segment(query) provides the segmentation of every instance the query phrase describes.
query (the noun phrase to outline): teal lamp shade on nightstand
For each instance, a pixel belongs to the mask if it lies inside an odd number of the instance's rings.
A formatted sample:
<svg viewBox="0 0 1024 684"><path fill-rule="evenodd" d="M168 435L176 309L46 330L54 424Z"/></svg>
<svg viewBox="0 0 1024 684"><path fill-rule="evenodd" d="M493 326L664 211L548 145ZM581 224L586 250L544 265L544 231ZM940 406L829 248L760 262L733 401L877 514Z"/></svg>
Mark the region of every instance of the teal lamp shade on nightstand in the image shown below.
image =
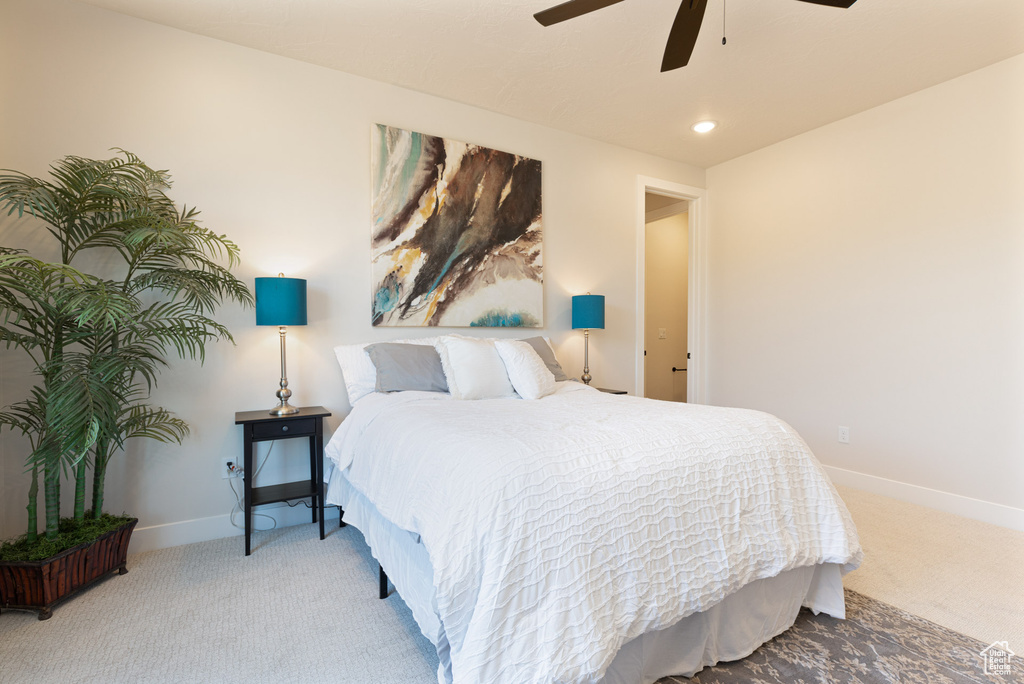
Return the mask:
<svg viewBox="0 0 1024 684"><path fill-rule="evenodd" d="M276 392L280 404L269 412L273 415L289 415L300 411L287 402L292 393L288 386L286 371L286 326L307 325L306 281L302 279L286 278L282 274L278 277L263 277L255 279L256 319L257 325L279 326L280 339L281 369L280 389Z"/></svg>
<svg viewBox="0 0 1024 684"><path fill-rule="evenodd" d="M605 297L601 295L586 294L572 297L572 329L605 329Z"/></svg>
<svg viewBox="0 0 1024 684"><path fill-rule="evenodd" d="M584 329L585 343L585 351L584 372L580 379L588 386L592 378L589 372L589 329L605 329L605 297L601 295L593 295L589 293L585 295L572 296L572 329Z"/></svg>
<svg viewBox="0 0 1024 684"><path fill-rule="evenodd" d="M302 279L280 277L256 277L256 325L280 326L307 325L306 281Z"/></svg>

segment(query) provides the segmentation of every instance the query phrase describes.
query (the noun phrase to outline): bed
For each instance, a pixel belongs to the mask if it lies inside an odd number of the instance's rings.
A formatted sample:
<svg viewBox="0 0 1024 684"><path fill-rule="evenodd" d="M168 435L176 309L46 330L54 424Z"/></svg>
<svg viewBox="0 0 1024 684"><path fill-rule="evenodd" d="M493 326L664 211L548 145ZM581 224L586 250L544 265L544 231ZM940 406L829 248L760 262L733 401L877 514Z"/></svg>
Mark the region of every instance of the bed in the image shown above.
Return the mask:
<svg viewBox="0 0 1024 684"><path fill-rule="evenodd" d="M687 676L711 663L742 658L792 624L801 606L844 618L841 574L859 565L861 553L853 522L833 486L798 434L777 418L764 413L609 395L573 381L556 381L549 362L513 344L544 388L537 396L515 355L500 354L509 386L501 396L470 397L487 372L481 341L451 343L440 338L421 341L438 351L448 391L414 389L377 380L374 391L365 391L375 365L359 345L338 352L353 409L328 443L329 469L327 503L343 507L345 522L358 528L439 657L438 680L443 683L554 682L647 683L667 675ZM479 358L447 352L463 347L482 352Z"/></svg>

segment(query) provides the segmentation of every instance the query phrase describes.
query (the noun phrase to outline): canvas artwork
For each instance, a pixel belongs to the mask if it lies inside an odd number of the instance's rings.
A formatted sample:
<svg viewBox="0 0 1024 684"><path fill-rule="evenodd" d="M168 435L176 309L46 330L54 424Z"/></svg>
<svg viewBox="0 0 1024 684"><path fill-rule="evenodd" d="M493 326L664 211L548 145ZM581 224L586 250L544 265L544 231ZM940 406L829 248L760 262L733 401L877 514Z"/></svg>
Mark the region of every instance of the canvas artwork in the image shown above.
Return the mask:
<svg viewBox="0 0 1024 684"><path fill-rule="evenodd" d="M543 325L543 280L541 188L541 162L514 154L379 124L373 131L372 282L372 322L374 326L539 327Z"/></svg>

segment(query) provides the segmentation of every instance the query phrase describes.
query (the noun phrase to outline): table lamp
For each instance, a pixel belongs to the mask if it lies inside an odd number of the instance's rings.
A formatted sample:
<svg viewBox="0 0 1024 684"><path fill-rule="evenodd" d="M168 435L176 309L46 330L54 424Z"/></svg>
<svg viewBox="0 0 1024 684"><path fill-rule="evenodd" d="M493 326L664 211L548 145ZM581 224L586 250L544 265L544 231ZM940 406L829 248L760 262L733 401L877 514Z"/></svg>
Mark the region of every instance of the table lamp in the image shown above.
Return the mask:
<svg viewBox="0 0 1024 684"><path fill-rule="evenodd" d="M275 393L279 400L279 405L270 411L271 415L290 415L298 412L299 408L291 406L288 401L292 394L286 376L286 325L307 325L306 281L302 279L286 278L281 274L277 277L263 277L255 279L256 325L279 326L281 366L280 389Z"/></svg>
<svg viewBox="0 0 1024 684"><path fill-rule="evenodd" d="M580 379L588 386L592 378L589 372L589 329L605 329L605 297L601 295L593 295L588 293L584 295L572 296L572 329L584 329L585 348L584 372Z"/></svg>

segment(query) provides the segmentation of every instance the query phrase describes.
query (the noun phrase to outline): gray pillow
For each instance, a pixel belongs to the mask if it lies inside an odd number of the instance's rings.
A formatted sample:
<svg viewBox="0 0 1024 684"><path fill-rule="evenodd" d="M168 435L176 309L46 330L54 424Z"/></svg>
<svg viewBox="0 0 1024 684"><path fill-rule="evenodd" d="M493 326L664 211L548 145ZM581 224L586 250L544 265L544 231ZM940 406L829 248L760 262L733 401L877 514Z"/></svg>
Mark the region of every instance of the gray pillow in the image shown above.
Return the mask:
<svg viewBox="0 0 1024 684"><path fill-rule="evenodd" d="M540 336L529 338L523 340L531 345L554 376L556 381L565 381L569 379L558 362L550 345L544 338Z"/></svg>
<svg viewBox="0 0 1024 684"><path fill-rule="evenodd" d="M395 343L377 343L366 346L366 351L376 369L376 390L383 392L408 391L414 390L436 392L449 392L438 351L432 346L426 345Z"/></svg>

